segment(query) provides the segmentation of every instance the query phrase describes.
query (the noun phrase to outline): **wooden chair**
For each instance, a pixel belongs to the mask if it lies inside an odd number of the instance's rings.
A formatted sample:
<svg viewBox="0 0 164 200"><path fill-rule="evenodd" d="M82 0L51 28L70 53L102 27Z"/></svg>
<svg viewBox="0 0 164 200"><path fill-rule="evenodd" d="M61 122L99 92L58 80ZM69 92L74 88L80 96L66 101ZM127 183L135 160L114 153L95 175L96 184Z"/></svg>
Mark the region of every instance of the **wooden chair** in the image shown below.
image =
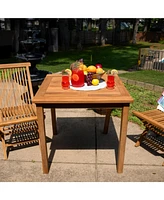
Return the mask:
<svg viewBox="0 0 164 200"><path fill-rule="evenodd" d="M155 110L144 111L144 112L133 111L133 114L139 118L143 123L144 127L145 125L145 129L143 132L140 136L138 140L135 145L136 147L140 146L141 142L145 142L146 141L149 147L150 147L157 151L158 150L164 151L164 116L164 112L161 111L157 109L153 109ZM163 164L161 165L164 165L164 161Z"/></svg>
<svg viewBox="0 0 164 200"><path fill-rule="evenodd" d="M2 142L2 147L4 155L4 159L7 159L9 151L16 147L19 148L26 147L30 145L38 144L39 139L36 111L35 105L32 103L33 93L30 75L29 69L30 63L24 63L0 64L0 139Z"/></svg>

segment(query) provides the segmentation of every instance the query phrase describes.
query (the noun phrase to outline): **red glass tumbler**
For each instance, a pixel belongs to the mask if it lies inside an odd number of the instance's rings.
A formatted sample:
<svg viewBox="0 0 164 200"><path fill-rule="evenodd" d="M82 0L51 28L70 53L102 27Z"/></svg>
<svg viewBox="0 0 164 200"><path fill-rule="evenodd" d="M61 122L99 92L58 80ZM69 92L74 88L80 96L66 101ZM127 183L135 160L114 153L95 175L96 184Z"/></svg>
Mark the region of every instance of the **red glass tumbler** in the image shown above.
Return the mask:
<svg viewBox="0 0 164 200"><path fill-rule="evenodd" d="M114 89L115 83L114 77L115 79L114 75L108 74L107 77L107 88L110 89Z"/></svg>
<svg viewBox="0 0 164 200"><path fill-rule="evenodd" d="M69 89L70 88L69 75L67 74L63 74L62 77L62 88L65 89Z"/></svg>

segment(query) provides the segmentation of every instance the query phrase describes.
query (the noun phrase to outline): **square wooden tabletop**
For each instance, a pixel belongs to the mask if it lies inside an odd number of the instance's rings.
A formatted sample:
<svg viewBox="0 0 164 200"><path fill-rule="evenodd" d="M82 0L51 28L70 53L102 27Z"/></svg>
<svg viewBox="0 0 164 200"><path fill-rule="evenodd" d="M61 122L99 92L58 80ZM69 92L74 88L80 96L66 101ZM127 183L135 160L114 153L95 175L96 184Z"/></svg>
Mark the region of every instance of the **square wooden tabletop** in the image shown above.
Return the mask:
<svg viewBox="0 0 164 200"><path fill-rule="evenodd" d="M42 83L38 91L33 99L33 102L37 104L57 104L55 105L62 104L68 104L66 105L73 104L103 104L101 105L106 104L112 103L113 104L128 103L128 104L133 102L133 98L132 98L122 82L118 75L115 75L115 88L113 89L109 89L105 88L97 90L91 91L79 91L70 89L66 90L62 89L61 82L62 78L62 74L48 74ZM102 78L106 81L106 73Z"/></svg>

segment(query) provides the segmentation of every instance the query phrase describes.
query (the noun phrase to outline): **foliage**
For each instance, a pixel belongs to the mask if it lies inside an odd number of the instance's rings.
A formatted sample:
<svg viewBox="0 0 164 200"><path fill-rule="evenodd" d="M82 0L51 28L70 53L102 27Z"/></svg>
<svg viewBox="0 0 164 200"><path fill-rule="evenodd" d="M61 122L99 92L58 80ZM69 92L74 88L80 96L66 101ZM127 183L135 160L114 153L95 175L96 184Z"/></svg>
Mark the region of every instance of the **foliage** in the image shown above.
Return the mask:
<svg viewBox="0 0 164 200"><path fill-rule="evenodd" d="M158 104L157 103L158 98L162 95L161 94L160 92L150 91L138 86L125 84L126 87L132 97L133 97L134 101L130 106L129 116L128 120L138 124L141 125L142 125L142 122L135 116L132 113L133 110L140 111L140 112L148 110L155 109L156 108ZM117 116L120 117L121 115L121 110L119 109L114 109L112 113L113 116Z"/></svg>
<svg viewBox="0 0 164 200"><path fill-rule="evenodd" d="M163 39L159 41L160 44L164 44L164 40Z"/></svg>

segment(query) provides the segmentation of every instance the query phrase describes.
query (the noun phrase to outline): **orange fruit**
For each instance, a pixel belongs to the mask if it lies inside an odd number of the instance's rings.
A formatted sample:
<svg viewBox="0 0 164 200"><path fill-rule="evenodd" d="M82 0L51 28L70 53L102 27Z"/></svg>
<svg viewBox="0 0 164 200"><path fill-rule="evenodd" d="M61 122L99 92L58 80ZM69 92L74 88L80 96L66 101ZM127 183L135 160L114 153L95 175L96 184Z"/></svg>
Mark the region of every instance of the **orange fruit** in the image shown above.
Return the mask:
<svg viewBox="0 0 164 200"><path fill-rule="evenodd" d="M73 74L72 77L72 78L74 81L78 81L79 80L79 76L77 74Z"/></svg>
<svg viewBox="0 0 164 200"><path fill-rule="evenodd" d="M92 72L95 73L96 71L96 67L92 65L91 65L89 66L88 66L87 70L88 72Z"/></svg>
<svg viewBox="0 0 164 200"><path fill-rule="evenodd" d="M104 71L102 68L97 68L96 70L96 74L97 73L101 74L105 72Z"/></svg>

